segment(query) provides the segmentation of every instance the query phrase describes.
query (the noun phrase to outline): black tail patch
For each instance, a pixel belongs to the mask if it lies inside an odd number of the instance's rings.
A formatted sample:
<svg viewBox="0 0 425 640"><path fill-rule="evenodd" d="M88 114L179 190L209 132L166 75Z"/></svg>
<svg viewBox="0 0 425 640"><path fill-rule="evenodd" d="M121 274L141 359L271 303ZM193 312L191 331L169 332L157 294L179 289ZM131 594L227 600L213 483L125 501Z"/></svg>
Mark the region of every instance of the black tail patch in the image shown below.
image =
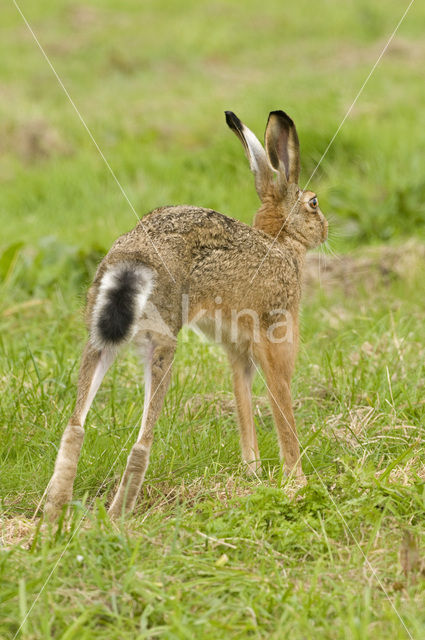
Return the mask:
<svg viewBox="0 0 425 640"><path fill-rule="evenodd" d="M135 319L136 311L136 297L141 288L140 275L129 267L126 267L113 275L113 280L105 291L104 298L97 320L97 329L100 337L106 343L120 343L128 337Z"/></svg>

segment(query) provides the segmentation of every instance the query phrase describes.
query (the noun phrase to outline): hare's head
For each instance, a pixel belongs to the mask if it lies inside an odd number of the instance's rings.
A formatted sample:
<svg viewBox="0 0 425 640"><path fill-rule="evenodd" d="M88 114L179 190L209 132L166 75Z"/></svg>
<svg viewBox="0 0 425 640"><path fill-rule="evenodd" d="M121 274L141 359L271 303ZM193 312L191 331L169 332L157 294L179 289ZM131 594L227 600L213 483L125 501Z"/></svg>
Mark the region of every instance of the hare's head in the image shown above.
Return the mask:
<svg viewBox="0 0 425 640"><path fill-rule="evenodd" d="M326 240L328 224L319 207L316 194L310 191L302 191L298 185L300 166L299 141L295 126L290 117L284 111L274 111L270 113L265 132L265 150L254 134L241 122L233 112L226 111L226 122L242 142L254 176L256 189L262 203L255 219L254 226L279 239L289 236L300 242L307 248L314 248Z"/></svg>

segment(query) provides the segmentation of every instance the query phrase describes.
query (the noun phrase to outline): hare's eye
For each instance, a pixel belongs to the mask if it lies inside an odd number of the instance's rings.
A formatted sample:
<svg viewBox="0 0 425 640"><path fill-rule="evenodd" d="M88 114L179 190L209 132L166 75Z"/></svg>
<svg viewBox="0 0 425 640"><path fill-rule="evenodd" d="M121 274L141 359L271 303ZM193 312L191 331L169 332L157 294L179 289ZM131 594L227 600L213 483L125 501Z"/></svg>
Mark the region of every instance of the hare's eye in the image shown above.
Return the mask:
<svg viewBox="0 0 425 640"><path fill-rule="evenodd" d="M308 205L309 203L310 208L314 209L313 210L317 209L318 205L318 201L317 197L314 197L310 199Z"/></svg>

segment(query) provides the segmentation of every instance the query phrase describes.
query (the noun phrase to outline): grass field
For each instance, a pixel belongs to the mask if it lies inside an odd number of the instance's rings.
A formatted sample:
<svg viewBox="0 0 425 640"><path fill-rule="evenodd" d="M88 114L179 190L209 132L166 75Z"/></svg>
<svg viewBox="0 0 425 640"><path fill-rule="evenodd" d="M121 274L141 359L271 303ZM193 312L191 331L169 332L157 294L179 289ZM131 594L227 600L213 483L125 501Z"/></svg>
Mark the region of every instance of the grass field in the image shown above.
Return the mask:
<svg viewBox="0 0 425 640"><path fill-rule="evenodd" d="M18 3L133 206L125 198L12 2L3 7L0 44L0 363L0 638L50 639L221 638L419 639L425 637L425 458L423 445L425 416L424 275L425 170L424 5L414 3L310 183L331 223L329 248L344 259L332 258L336 273L330 285L318 266L306 291L301 320L302 341L292 390L308 485L294 497L282 476L264 381L258 375L254 385L256 421L264 472L257 480L247 477L241 463L229 372L223 351L192 336L179 344L171 387L157 430L147 477L134 515L122 524L111 524L105 512L138 429L143 403L143 373L132 350L120 357L103 384L89 415L70 519L55 531L42 529L40 518L31 519L51 474L61 433L72 409L78 362L85 336L81 312L86 288L100 259L115 238L156 205L193 202L250 222L258 202L240 145L224 124L223 110L232 109L261 136L269 110L284 107L297 123L303 160L302 187L309 178L407 6L395 0L336 2L236 2L103 0L85 4L24 0ZM367 255L381 256L385 244L400 258L351 278Z"/></svg>

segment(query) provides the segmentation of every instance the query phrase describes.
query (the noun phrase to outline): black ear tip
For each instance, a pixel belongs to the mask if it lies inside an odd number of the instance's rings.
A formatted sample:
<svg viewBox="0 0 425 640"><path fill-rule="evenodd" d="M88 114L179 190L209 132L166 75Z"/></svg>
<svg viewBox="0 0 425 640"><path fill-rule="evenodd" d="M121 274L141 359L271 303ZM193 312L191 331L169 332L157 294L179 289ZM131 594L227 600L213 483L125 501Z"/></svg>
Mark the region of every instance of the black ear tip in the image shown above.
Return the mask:
<svg viewBox="0 0 425 640"><path fill-rule="evenodd" d="M242 127L242 123L236 115L236 114L231 111L225 111L226 122L229 127L234 130L238 130Z"/></svg>
<svg viewBox="0 0 425 640"><path fill-rule="evenodd" d="M278 117L281 121L290 126L294 126L294 122L293 121L287 113L282 110L274 110L276 111L271 111L269 115L269 119L273 116Z"/></svg>

